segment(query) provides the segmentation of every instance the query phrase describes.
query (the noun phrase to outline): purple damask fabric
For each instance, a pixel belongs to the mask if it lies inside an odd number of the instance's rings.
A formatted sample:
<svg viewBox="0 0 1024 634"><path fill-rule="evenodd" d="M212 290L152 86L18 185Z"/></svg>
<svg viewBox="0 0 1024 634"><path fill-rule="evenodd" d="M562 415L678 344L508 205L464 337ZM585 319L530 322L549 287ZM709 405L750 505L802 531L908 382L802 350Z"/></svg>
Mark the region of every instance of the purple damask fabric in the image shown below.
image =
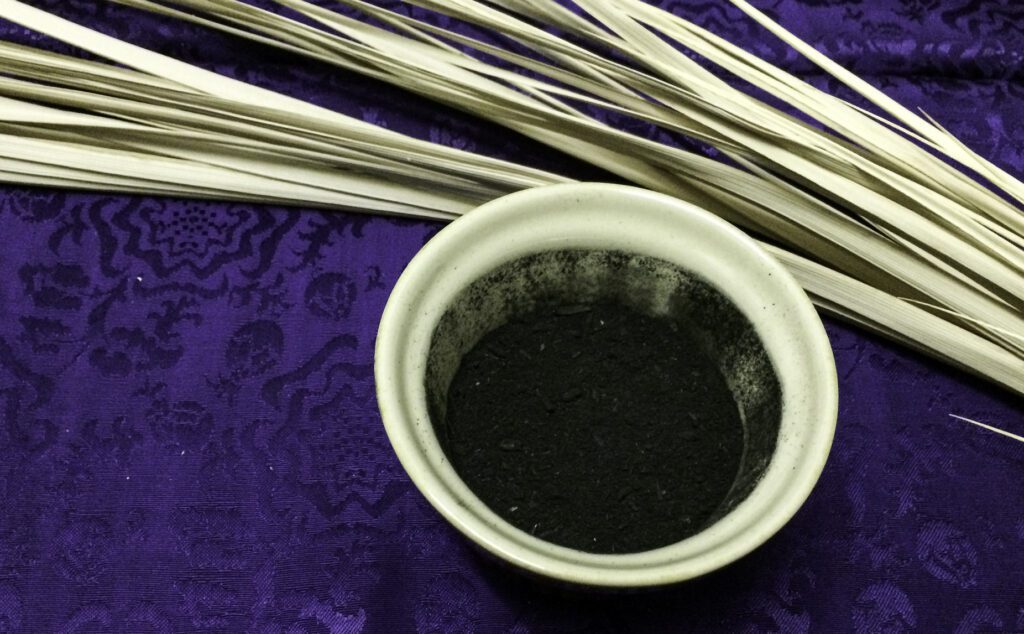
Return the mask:
<svg viewBox="0 0 1024 634"><path fill-rule="evenodd" d="M832 457L810 501L783 531L747 558L706 578L659 591L608 596L555 588L529 580L480 555L424 502L391 454L374 401L372 369L375 328L391 287L409 259L440 227L434 223L284 208L2 187L0 205L0 632L368 632L1024 632L1024 446L949 418L952 412L1024 431L1024 402L972 378L828 319L841 380L841 414ZM911 108L922 107L973 147L1018 175L1024 173L1023 7L1014 0L757 0L782 23ZM437 142L512 159L584 178L609 178L522 138L388 87L291 56L98 0L40 0L34 4L168 54ZM662 0L663 5L832 90L844 91L721 0ZM67 50L10 24L0 23L2 38Z"/></svg>

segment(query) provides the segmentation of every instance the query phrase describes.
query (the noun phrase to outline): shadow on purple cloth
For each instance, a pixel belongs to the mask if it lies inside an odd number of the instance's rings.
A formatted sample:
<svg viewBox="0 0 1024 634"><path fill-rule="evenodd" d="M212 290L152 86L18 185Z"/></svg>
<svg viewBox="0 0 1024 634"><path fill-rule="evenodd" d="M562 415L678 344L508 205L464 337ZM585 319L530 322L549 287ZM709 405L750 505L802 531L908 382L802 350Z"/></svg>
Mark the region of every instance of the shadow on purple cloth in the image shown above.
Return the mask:
<svg viewBox="0 0 1024 634"><path fill-rule="evenodd" d="M0 200L0 632L674 632L1024 632L1024 446L949 418L952 412L1024 432L1021 400L851 328L827 321L841 378L841 414L832 458L809 503L780 534L741 562L703 579L658 592L612 596L563 591L526 579L482 557L426 504L399 467L383 432L373 396L372 357L377 320L396 277L438 224L246 205L4 188ZM796 32L911 107L922 107L981 153L1019 174L1024 166L1023 92L1020 81L1024 7L998 0L767 0L757 2ZM386 87L309 62L106 3L49 0L34 3L177 57L426 138L588 178L609 178L536 144ZM721 1L662 3L827 88L831 83ZM5 40L36 41L21 29L0 23Z"/></svg>

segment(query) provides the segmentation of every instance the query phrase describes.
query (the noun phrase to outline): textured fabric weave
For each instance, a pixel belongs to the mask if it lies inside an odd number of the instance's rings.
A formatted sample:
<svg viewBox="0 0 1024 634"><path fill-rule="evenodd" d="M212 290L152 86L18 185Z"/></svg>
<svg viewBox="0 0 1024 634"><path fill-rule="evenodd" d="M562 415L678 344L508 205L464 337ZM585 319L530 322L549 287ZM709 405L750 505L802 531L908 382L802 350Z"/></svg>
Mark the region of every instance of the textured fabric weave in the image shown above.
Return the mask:
<svg viewBox="0 0 1024 634"><path fill-rule="evenodd" d="M841 415L832 457L810 501L782 532L747 558L709 577L657 592L609 596L571 592L530 581L479 554L429 507L402 472L383 433L373 394L373 343L379 315L402 267L439 228L437 224L295 209L3 187L0 191L0 632L383 632L1024 632L1024 446L948 418L951 411L1024 432L1022 401L855 329L827 321L841 380ZM1024 7L1014 0L759 0L783 24L913 109L922 107L975 149L1019 175L1024 169L1023 89ZM609 178L526 140L404 93L325 66L104 2L51 0L34 4L161 52L440 143L517 160L583 178ZM662 0L664 5L829 89L844 91L720 0ZM0 22L0 37L21 43L41 40L20 27Z"/></svg>

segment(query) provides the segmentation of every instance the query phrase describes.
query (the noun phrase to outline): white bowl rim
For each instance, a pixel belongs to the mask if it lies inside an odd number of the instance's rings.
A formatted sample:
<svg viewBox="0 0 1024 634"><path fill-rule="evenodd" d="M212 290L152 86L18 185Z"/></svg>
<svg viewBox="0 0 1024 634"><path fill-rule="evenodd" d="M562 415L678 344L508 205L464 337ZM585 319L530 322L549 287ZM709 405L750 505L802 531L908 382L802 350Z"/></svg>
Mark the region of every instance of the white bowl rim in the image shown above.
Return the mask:
<svg viewBox="0 0 1024 634"><path fill-rule="evenodd" d="M635 587L664 585L703 575L742 557L772 537L802 506L823 470L832 443L838 408L838 384L831 346L819 317L805 292L783 266L746 234L709 212L681 200L634 187L600 183L571 183L528 189L489 202L444 227L411 261L394 288L380 320L375 351L375 376L378 402L387 435L402 465L417 488L448 521L478 545L502 559L531 572L562 581L592 586ZM514 527L485 506L457 476L435 440L427 411L423 372L430 337L449 301L468 283L504 262L534 252L562 248L615 248L659 257L676 253L675 238L686 242L686 257L698 260L681 264L674 256L665 258L697 271L738 304L762 337L783 388L783 410L779 441L768 470L748 497L718 521L693 536L663 548L631 554L593 554L548 543ZM739 284L722 285L723 275L758 281L749 289L739 290ZM637 238L629 247L616 243L627 235ZM658 242L661 253L648 252ZM759 313L749 307L764 302ZM655 233L645 235L645 222Z"/></svg>

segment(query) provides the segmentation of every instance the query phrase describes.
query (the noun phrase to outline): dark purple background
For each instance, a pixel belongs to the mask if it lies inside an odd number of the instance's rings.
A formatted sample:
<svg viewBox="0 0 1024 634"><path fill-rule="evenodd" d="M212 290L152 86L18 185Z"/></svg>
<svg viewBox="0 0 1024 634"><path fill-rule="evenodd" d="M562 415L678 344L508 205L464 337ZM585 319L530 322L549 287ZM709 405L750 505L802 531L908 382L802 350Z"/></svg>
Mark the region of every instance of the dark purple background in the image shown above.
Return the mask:
<svg viewBox="0 0 1024 634"><path fill-rule="evenodd" d="M948 418L952 411L1024 432L1022 401L854 329L828 321L841 379L841 412L834 450L820 483L804 510L770 543L725 571L667 590L630 596L596 596L555 590L520 577L481 557L423 501L395 461L383 432L373 397L372 354L377 320L397 275L439 225L306 210L7 188L0 193L0 632L900 632L1024 632L1024 446ZM923 107L973 147L1017 174L1024 169L1022 62L1024 11L1014 0L760 0L781 22L911 107ZM56 0L35 3L167 53L441 143L497 155L583 177L604 177L527 141L391 89L305 61L100 2ZM826 87L830 82L720 1L665 1L666 5ZM18 27L0 23L5 39L38 41Z"/></svg>

